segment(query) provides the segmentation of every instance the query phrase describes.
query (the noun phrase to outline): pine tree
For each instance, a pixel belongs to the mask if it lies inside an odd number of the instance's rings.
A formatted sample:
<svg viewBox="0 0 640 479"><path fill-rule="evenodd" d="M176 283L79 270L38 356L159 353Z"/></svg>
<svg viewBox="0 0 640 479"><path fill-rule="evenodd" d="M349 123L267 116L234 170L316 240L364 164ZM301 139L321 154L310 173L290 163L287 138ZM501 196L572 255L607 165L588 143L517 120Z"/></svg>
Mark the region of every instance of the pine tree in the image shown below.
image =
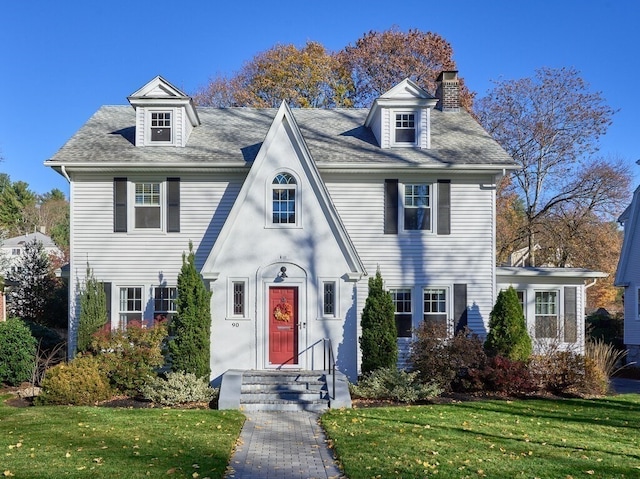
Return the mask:
<svg viewBox="0 0 640 479"><path fill-rule="evenodd" d="M210 345L211 323L210 303L211 293L207 291L202 279L195 266L195 256L191 242L188 255L183 254L183 264L177 282L177 313L172 319L170 325L170 339L168 347L171 358L171 369L176 372L181 371L194 374L200 378L205 377L208 381L210 374Z"/></svg>
<svg viewBox="0 0 640 479"><path fill-rule="evenodd" d="M82 352L86 351L90 344L93 334L106 324L107 320L107 316L106 295L103 286L98 282L88 264L84 286L80 294L80 312L78 329L77 348L78 352Z"/></svg>
<svg viewBox="0 0 640 479"><path fill-rule="evenodd" d="M515 290L512 286L505 290L501 291L490 314L489 331L484 345L486 353L492 356L502 356L514 360L525 361L532 355L532 342L526 328L524 315Z"/></svg>
<svg viewBox="0 0 640 479"><path fill-rule="evenodd" d="M49 324L49 306L55 293L57 285L49 260L42 243L34 239L33 241L27 242L17 264L13 266L7 275L6 282L12 284L12 289L9 294L8 311L10 315L44 325Z"/></svg>
<svg viewBox="0 0 640 479"><path fill-rule="evenodd" d="M362 334L360 341L362 356L362 374L367 373L380 368L397 367L397 332L394 313L395 309L391 295L384 290L381 272L377 270L375 278L369 278L369 291L363 311L361 320Z"/></svg>

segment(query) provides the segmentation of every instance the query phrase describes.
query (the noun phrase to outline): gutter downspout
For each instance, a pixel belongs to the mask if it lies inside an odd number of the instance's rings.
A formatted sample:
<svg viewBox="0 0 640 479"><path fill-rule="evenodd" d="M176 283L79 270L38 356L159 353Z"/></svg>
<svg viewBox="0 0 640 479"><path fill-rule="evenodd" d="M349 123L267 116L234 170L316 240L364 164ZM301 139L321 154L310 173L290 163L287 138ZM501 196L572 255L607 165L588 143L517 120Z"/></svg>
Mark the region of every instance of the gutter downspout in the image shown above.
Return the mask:
<svg viewBox="0 0 640 479"><path fill-rule="evenodd" d="M67 179L68 183L72 183L71 182L70 178L66 170L65 165L61 165L61 172L66 179Z"/></svg>
<svg viewBox="0 0 640 479"><path fill-rule="evenodd" d="M592 282L585 284L585 290L591 287L596 284L597 280L598 279L593 279Z"/></svg>

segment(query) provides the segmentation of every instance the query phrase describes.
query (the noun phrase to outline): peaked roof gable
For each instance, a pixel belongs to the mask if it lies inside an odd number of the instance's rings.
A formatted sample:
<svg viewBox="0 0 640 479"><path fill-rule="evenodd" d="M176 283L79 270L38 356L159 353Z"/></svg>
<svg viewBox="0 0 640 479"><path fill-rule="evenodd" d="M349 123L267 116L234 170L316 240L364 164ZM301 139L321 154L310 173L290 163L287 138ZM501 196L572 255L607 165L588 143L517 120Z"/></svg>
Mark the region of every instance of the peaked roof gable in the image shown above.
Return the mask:
<svg viewBox="0 0 640 479"><path fill-rule="evenodd" d="M387 99L393 98L394 99L433 99L435 97L415 83L415 82L408 78L407 78L402 81L383 94L382 94L380 98Z"/></svg>
<svg viewBox="0 0 640 479"><path fill-rule="evenodd" d="M371 107L368 115L365 121L365 126L370 127L382 107L427 108L434 108L438 101L435 97L408 78L406 78L376 99Z"/></svg>
<svg viewBox="0 0 640 479"><path fill-rule="evenodd" d="M186 99L191 98L183 92L161 76L158 75L135 92L128 97L128 99L149 98L178 98Z"/></svg>
<svg viewBox="0 0 640 479"><path fill-rule="evenodd" d="M203 277L214 280L217 276L216 265L219 256L228 244L235 223L244 208L250 193L263 179L261 172L261 167L267 160L267 153L276 141L276 137L283 127L292 144L301 168L297 172L305 176L330 228L349 269L347 276L352 279L357 279L367 272L331 200L330 196L315 164L300 130L289 107L283 101L273 120L257 155L215 243L204 264L202 270Z"/></svg>
<svg viewBox="0 0 640 479"><path fill-rule="evenodd" d="M184 107L192 126L200 125L200 121L192 98L159 75L132 94L127 97L130 104L136 109L140 106L165 106L172 105Z"/></svg>
<svg viewBox="0 0 640 479"><path fill-rule="evenodd" d="M640 186L635 190L631 204L628 206L618 220L624 222L624 239L616 273L614 285L619 286L625 286L628 281L628 268L635 266L630 264L631 257L632 245L640 243Z"/></svg>

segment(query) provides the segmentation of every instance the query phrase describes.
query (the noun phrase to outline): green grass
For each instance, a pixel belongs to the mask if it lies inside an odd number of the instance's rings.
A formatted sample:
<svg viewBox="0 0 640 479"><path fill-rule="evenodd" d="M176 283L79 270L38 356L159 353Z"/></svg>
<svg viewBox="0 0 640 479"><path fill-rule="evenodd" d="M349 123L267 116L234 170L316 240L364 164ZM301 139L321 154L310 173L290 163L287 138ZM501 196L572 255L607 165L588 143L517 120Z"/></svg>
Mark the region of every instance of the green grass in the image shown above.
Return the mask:
<svg viewBox="0 0 640 479"><path fill-rule="evenodd" d="M603 478L640 478L640 395L630 394L593 400L552 400L486 401L423 406L372 408L330 411L322 417L322 422L349 479L380 478L421 478L434 476L441 478L539 478L562 479L594 477Z"/></svg>
<svg viewBox="0 0 640 479"><path fill-rule="evenodd" d="M63 407L57 406L18 408L0 405L0 475L18 478L143 478L222 478L233 447L244 421L244 416L240 412L204 410L148 409L123 409L92 407Z"/></svg>

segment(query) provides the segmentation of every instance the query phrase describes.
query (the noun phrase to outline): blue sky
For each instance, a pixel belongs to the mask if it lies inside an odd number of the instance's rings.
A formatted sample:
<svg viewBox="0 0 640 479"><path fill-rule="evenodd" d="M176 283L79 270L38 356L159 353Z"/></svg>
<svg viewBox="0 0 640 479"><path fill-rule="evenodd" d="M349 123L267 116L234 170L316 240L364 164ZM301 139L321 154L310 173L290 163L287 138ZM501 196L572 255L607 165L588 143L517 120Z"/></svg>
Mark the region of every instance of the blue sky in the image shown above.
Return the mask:
<svg viewBox="0 0 640 479"><path fill-rule="evenodd" d="M370 30L384 31L394 25L405 31L411 28L436 32L451 43L458 69L470 88L481 97L492 87L491 80L532 76L536 68L572 66L579 70L593 91L601 91L608 104L618 111L600 148L603 155L620 157L632 165L636 184L640 181L640 167L634 164L640 156L640 22L640 3L635 0L496 0L420 1L290 0L217 2L211 0L174 2L165 0L145 1L30 0L5 2L0 15L0 157L0 172L9 174L13 181L26 181L37 194L58 188L68 193L67 181L43 165L102 104L127 104L126 97L158 74L190 94L218 73L232 74L257 53L282 42L302 46L308 40L318 41L331 50L340 50Z"/></svg>

